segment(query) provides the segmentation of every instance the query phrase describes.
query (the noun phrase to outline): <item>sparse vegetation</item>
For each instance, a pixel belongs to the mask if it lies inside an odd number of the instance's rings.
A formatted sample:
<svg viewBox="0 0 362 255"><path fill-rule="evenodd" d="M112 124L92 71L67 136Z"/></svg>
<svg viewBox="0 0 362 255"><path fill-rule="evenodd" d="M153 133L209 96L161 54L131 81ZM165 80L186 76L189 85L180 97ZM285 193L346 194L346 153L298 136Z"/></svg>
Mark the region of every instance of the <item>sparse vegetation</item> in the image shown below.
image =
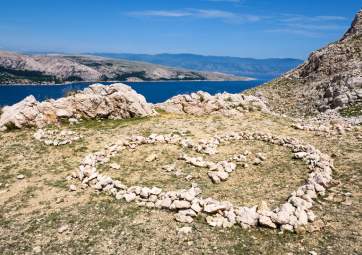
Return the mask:
<svg viewBox="0 0 362 255"><path fill-rule="evenodd" d="M197 254L285 254L289 252L296 254L305 254L309 251L315 251L319 254L359 254L362 248L358 240L362 229L359 219L361 209L359 192L361 188L361 142L354 137L362 130L352 131L343 136L326 139L309 132L293 130L286 119L266 115L258 112L253 112L237 118L217 116L196 117L161 114L157 117L123 121L109 120L93 121L83 120L77 127L66 124L61 127L75 129L84 136L84 140L65 147L48 147L32 139L33 130L18 130L0 134L0 184L0 201L3 205L0 209L0 254L17 254L30 253L38 245L44 254L97 254L101 253L122 254L180 254L184 253ZM183 133L196 139L230 131L259 131L296 137L314 145L322 151L335 156L335 184L325 196L316 202L316 215L324 222L322 230L310 233L280 234L275 230L263 229L242 230L239 226L228 229L216 229L205 224L205 219L201 217L192 224L192 233L186 236L178 236L176 229L185 225L174 221L172 212L143 208L114 199L90 189L83 190L76 181L77 192L69 192L70 182L64 178L78 167L80 160L89 152L97 151L116 140L134 134L146 135L152 133ZM252 200L266 200L271 205L278 203L304 179L307 170L304 162L292 160L289 150L257 142L243 142L236 144L220 146L218 154L207 158L211 160L223 159L242 150L265 153L267 157L265 164L244 169L238 168L228 181L214 186L201 169L178 162L177 166L186 174L195 175L194 181L201 185L205 196L214 195L221 199L231 197L235 203L246 204ZM142 183L149 185L159 185L167 189L189 187L192 183L163 171L162 166L173 162L182 151L178 146L164 145L155 147L146 146L132 152L124 151L110 161L121 164L121 170L109 170L107 163L101 170L130 184ZM145 157L151 152L159 154L159 161L145 163ZM58 233L57 228L68 224L68 229L63 233ZM22 181L15 178L20 172L27 176ZM350 192L352 204L344 204ZM282 181L289 183L283 186ZM278 198L271 202L272 197Z"/></svg>
<svg viewBox="0 0 362 255"><path fill-rule="evenodd" d="M345 117L354 117L361 116L362 114L362 102L358 102L354 104L344 108L340 111L341 115Z"/></svg>

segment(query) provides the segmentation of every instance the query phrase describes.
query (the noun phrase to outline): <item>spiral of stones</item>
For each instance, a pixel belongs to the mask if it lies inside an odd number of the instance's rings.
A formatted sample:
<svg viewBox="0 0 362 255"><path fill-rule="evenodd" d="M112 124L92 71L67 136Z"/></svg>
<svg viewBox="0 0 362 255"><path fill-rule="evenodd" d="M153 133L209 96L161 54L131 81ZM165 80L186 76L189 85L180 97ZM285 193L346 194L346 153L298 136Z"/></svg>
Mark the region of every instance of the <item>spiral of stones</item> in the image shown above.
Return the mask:
<svg viewBox="0 0 362 255"><path fill-rule="evenodd" d="M73 177L79 179L85 185L113 196L118 200L124 200L128 202L134 202L141 206L174 211L176 220L185 223L192 223L194 218L201 214L205 216L208 224L217 227L229 227L235 225L239 225L244 228L259 226L274 228L279 228L286 231L293 231L302 226L314 221L316 217L312 210L313 205L318 195L323 195L332 179L333 161L329 156L321 152L312 145L304 144L293 138L283 137L262 133L238 132L236 133L228 133L195 143L190 139L174 134L153 134L147 137L139 136L131 136L117 143L106 146L103 150L86 155L81 163L77 172L73 173ZM211 154L217 153L217 146L224 142L234 142L243 140L252 140L264 142L289 148L293 153L293 158L305 161L310 171L304 184L291 193L287 201L274 209L270 209L265 205L256 205L251 207L235 205L228 201L219 201L211 197L203 198L201 190L195 182L191 188L173 191L165 191L158 187L127 186L119 181L98 172L97 166L109 162L113 156L125 149L135 149L139 146L146 144L175 144L186 148L190 148L200 153Z"/></svg>

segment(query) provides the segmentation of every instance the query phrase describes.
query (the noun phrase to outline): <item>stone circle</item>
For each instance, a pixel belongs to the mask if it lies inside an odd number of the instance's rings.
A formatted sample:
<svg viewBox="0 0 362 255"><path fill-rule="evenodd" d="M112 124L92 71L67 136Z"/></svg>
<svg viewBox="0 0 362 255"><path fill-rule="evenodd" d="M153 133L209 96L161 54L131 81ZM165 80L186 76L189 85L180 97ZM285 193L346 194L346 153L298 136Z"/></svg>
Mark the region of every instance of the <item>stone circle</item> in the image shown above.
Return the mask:
<svg viewBox="0 0 362 255"><path fill-rule="evenodd" d="M103 150L89 154L81 161L78 172L73 173L73 178L79 179L83 184L113 196L118 200L124 200L128 202L134 202L141 206L175 211L175 220L184 223L191 223L196 216L201 215L206 216L206 221L210 226L219 227L229 227L237 224L244 228L256 226L262 226L272 228L279 228L286 231L294 231L298 228L314 221L316 217L312 210L314 202L318 195L323 195L332 179L333 162L331 158L311 145L304 144L293 138L281 137L263 133L256 133L241 132L237 133L229 133L196 143L187 138L172 134L163 135L153 134L148 137L138 136L132 136L115 144L107 145ZM156 187L127 186L120 182L102 174L97 171L97 165L108 163L111 158L121 151L127 149L133 150L144 144L178 144L204 154L210 154L217 153L217 146L224 142L233 142L242 140L251 140L260 141L289 148L294 154L294 158L305 161L311 171L304 184L291 193L288 200L275 209L269 209L266 204L256 205L251 207L235 205L228 201L219 201L210 197L206 198L201 197L202 191L195 182L190 188L173 191L164 191L160 188ZM227 170L233 172L235 164L231 166L227 160L217 164L203 161L202 158L194 158L184 155L180 157L194 165L207 168L211 163L220 181L228 177L218 175L223 171L228 174ZM265 156L261 154L256 157L261 160L265 160ZM211 170L209 173L215 172Z"/></svg>

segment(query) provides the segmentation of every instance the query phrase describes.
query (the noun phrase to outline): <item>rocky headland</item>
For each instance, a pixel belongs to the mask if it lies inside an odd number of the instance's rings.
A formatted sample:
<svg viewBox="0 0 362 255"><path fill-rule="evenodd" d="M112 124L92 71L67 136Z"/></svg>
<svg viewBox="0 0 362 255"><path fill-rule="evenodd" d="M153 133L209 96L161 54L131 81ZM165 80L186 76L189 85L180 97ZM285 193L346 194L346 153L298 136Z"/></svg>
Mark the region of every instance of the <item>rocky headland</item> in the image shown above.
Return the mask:
<svg viewBox="0 0 362 255"><path fill-rule="evenodd" d="M116 60L107 58L88 55L61 55L57 54L39 55L28 55L11 52L4 52L0 51L0 84L56 84L70 82L78 82L85 81L89 82L108 81L168 81L172 80L179 81L206 80L225 81L250 80L251 78L237 76L214 72L200 72L183 69L179 69L141 62L122 60Z"/></svg>

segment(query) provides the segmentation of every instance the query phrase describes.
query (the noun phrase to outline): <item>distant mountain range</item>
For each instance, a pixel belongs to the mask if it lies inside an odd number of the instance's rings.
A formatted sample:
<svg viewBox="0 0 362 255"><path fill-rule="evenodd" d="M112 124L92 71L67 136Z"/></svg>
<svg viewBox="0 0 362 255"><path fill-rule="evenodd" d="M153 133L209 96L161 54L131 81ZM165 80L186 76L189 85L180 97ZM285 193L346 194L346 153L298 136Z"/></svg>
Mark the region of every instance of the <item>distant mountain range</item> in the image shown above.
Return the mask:
<svg viewBox="0 0 362 255"><path fill-rule="evenodd" d="M198 71L218 72L241 76L251 77L261 79L270 79L275 78L303 63L303 61L299 59L287 58L277 58L259 59L234 57L214 56L207 56L191 54L158 54L154 55L144 54L114 53L90 53L88 54L117 59L122 59L134 61L139 61L163 65L172 67L188 69Z"/></svg>
<svg viewBox="0 0 362 255"><path fill-rule="evenodd" d="M46 54L22 54L11 52L0 52L0 84L24 84L35 83L48 84L69 82L82 81L98 82L99 81L156 81L177 80L181 81L190 80L210 80L227 81L248 80L250 78L212 72L200 72L182 69L171 68L159 65L134 61L107 58L98 56L82 55Z"/></svg>

